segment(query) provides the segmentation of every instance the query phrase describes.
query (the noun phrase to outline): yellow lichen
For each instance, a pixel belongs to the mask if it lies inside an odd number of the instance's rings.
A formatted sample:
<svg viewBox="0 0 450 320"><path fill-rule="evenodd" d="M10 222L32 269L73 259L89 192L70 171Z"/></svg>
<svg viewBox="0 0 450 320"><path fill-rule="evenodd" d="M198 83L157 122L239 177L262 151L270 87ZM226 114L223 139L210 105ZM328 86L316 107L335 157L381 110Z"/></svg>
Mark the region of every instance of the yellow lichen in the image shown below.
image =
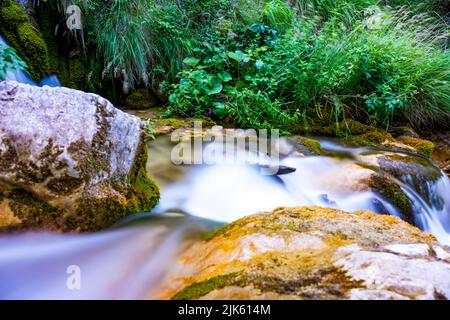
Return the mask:
<svg viewBox="0 0 450 320"><path fill-rule="evenodd" d="M171 277L173 285L161 289L162 297L171 297L179 299L193 299L225 295L229 299L238 298L243 290L229 290L229 288L246 288L259 294L268 293L274 297L290 297L302 299L333 299L348 298L347 293L354 288L364 288L362 283L351 278L335 264L335 256L338 249L353 244L365 247L374 248L394 243L431 243L437 241L434 237L419 230L396 217L379 215L368 211L345 212L337 209L314 207L297 207L293 208L280 208L273 211L245 217L221 228L201 242L191 246L181 259L181 263L187 267L181 276Z"/></svg>

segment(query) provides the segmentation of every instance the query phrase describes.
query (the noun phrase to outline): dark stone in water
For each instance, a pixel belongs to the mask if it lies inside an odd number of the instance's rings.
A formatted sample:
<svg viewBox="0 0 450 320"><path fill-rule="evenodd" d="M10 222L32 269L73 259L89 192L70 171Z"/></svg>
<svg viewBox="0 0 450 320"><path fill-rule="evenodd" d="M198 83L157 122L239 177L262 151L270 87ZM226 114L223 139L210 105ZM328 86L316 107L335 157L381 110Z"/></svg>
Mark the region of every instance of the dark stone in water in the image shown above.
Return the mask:
<svg viewBox="0 0 450 320"><path fill-rule="evenodd" d="M261 171L269 175L283 175L291 173L296 171L296 168L285 166L260 166Z"/></svg>
<svg viewBox="0 0 450 320"><path fill-rule="evenodd" d="M282 175L291 173L296 171L296 168L285 166L279 166L276 175Z"/></svg>

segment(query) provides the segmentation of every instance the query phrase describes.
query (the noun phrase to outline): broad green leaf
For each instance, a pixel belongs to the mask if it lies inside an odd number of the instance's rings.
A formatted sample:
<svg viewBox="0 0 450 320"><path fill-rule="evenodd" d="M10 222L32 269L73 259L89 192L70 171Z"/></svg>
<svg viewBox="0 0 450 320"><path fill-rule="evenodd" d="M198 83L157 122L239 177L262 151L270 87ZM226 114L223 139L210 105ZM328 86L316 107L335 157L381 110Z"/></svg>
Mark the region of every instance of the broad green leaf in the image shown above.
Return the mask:
<svg viewBox="0 0 450 320"><path fill-rule="evenodd" d="M217 109L223 109L225 108L225 104L221 102L215 102L211 104Z"/></svg>
<svg viewBox="0 0 450 320"><path fill-rule="evenodd" d="M217 94L221 92L223 88L223 86L220 80L216 77L213 76L209 78L207 84L202 85L202 87L208 95L212 95Z"/></svg>
<svg viewBox="0 0 450 320"><path fill-rule="evenodd" d="M217 76L224 82L228 82L232 80L232 77L230 73L226 71L222 73L217 74L219 75Z"/></svg>
<svg viewBox="0 0 450 320"><path fill-rule="evenodd" d="M191 67L195 67L200 61L200 59L192 57L188 57L183 60L183 62L184 64Z"/></svg>
<svg viewBox="0 0 450 320"><path fill-rule="evenodd" d="M228 52L227 54L229 58L234 60L240 63L241 62L248 57L247 56L247 55L241 51L238 50L234 52Z"/></svg>

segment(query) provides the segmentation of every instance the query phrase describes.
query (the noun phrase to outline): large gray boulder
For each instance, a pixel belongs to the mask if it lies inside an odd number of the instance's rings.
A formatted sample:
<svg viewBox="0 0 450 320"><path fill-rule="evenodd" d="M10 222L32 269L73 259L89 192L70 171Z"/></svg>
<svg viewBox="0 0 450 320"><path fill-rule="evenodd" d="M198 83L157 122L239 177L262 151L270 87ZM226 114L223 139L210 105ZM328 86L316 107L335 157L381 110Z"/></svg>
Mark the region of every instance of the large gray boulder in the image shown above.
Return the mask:
<svg viewBox="0 0 450 320"><path fill-rule="evenodd" d="M130 213L149 210L157 203L159 196L158 188L148 177L145 170L147 155L147 149L143 139L140 120L113 107L111 103L100 96L66 88L37 87L4 80L0 85L0 227L15 225L28 226L41 226L49 229L64 230L96 230L112 224L122 217Z"/></svg>

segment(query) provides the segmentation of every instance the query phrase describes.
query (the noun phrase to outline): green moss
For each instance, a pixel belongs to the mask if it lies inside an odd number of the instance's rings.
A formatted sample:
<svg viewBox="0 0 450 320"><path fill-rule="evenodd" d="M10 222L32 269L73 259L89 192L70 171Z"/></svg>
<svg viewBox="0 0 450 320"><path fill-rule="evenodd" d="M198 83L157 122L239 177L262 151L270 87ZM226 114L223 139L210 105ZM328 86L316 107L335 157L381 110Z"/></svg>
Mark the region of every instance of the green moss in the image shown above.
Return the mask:
<svg viewBox="0 0 450 320"><path fill-rule="evenodd" d="M155 182L148 177L146 170L146 166L148 155L147 143L141 142L138 148L133 168L130 174L130 180L133 191L135 195L145 207L144 209L149 210L154 207L159 200L159 190Z"/></svg>
<svg viewBox="0 0 450 320"><path fill-rule="evenodd" d="M49 65L47 47L39 31L31 25L25 13L19 4L17 4L12 0L1 0L0 13L0 32L23 60L27 63L30 75L36 81L41 80L49 71Z"/></svg>
<svg viewBox="0 0 450 320"><path fill-rule="evenodd" d="M11 5L11 1L2 1L2 4L1 15L4 20L15 26L18 26L28 21L28 19L23 9L18 5ZM5 5L4 7L2 6Z"/></svg>
<svg viewBox="0 0 450 320"><path fill-rule="evenodd" d="M154 107L157 103L157 102L156 98L151 95L148 91L148 90L144 88L141 88L134 91L126 97L125 102L125 107L132 109L148 109Z"/></svg>
<svg viewBox="0 0 450 320"><path fill-rule="evenodd" d="M322 154L322 150L320 142L316 140L311 139L304 137L298 137L298 140L313 153L318 155Z"/></svg>
<svg viewBox="0 0 450 320"><path fill-rule="evenodd" d="M429 158L431 157L435 147L433 143L431 141L417 138L409 137L399 137L397 140L400 142L412 147L420 154L421 154Z"/></svg>
<svg viewBox="0 0 450 320"><path fill-rule="evenodd" d="M71 193L82 185L83 181L81 179L68 176L66 176L59 178L55 178L49 181L48 185L47 183L47 188L56 194L61 195L67 195Z"/></svg>
<svg viewBox="0 0 450 320"><path fill-rule="evenodd" d="M186 126L186 120L182 119L174 118L166 118L162 119L156 119L154 123L155 123L156 126L169 126L175 128L175 129L182 128L185 126Z"/></svg>
<svg viewBox="0 0 450 320"><path fill-rule="evenodd" d="M381 174L373 174L370 181L370 186L384 197L397 208L398 208L403 215L402 219L411 224L414 224L414 218L411 204L408 198L398 184L393 181L385 175Z"/></svg>
<svg viewBox="0 0 450 320"><path fill-rule="evenodd" d="M331 136L335 136L340 137L350 135L359 135L367 133L373 131L378 131L378 129L372 126L363 124L357 121L351 119L347 119L347 120L336 123L323 126L319 126L315 127L315 131L322 134Z"/></svg>
<svg viewBox="0 0 450 320"><path fill-rule="evenodd" d="M154 181L149 178L145 169L147 158L147 147L145 143L141 142L137 152L133 167L128 178L127 186L122 183L112 183L121 193L125 192L127 198L120 198L114 195L108 196L102 199L94 198L83 198L75 205L76 209L76 213L67 219L67 227L70 229L77 229L81 231L88 231L99 230L104 228L110 226L122 218L130 214L141 212L148 212L158 203L160 195L159 189Z"/></svg>
<svg viewBox="0 0 450 320"><path fill-rule="evenodd" d="M342 299L349 290L356 288L364 288L362 281L356 281L347 276L346 272L330 264L325 263L309 266L310 261L306 257L305 264L301 270L298 270L298 275L292 279L285 279L281 277L262 275L243 277L240 282L246 285L251 285L263 292L274 292L283 295L296 295L304 299ZM283 255L273 256L274 263L282 267L285 262L283 262ZM264 268L264 274L270 272L270 268Z"/></svg>
<svg viewBox="0 0 450 320"><path fill-rule="evenodd" d="M21 219L26 225L38 225L47 229L59 229L59 227L63 227L63 217L64 211L52 206L29 193L23 190L12 190L7 196L9 203L11 209L17 217Z"/></svg>
<svg viewBox="0 0 450 320"><path fill-rule="evenodd" d="M212 127L218 124L213 120L208 117L202 117L200 118L169 118L155 119L154 123L156 127L157 126L168 126L172 127L176 129L183 128L193 128L196 121L197 122L201 122L202 124L202 128Z"/></svg>
<svg viewBox="0 0 450 320"><path fill-rule="evenodd" d="M189 300L201 298L203 296L216 289L220 289L228 286L235 285L239 285L239 273L232 273L218 276L202 281L193 283L180 291L172 297L172 300Z"/></svg>
<svg viewBox="0 0 450 320"><path fill-rule="evenodd" d="M336 267L326 263L316 265L314 264L310 265L310 259L314 259L314 257L303 257L293 258L299 262L304 262L303 268L291 271L297 275L291 278L279 277L271 275L275 270L282 269L288 270L290 266L284 265L294 261L282 254L267 253L261 257L265 262L249 262L241 272L236 272L223 275L215 276L206 280L195 282L181 290L172 297L172 300L189 300L202 298L209 293L216 290L231 286L244 287L250 286L262 292L271 292L283 295L295 295L305 299L336 299L343 298L346 292L351 289L364 287L361 281L356 281L347 276L345 272Z"/></svg>
<svg viewBox="0 0 450 320"><path fill-rule="evenodd" d="M393 140L392 136L388 133L383 131L372 131L360 135L354 136L355 135L351 136L348 137L348 141L352 142L358 145L365 146L378 146L380 145L387 140Z"/></svg>

